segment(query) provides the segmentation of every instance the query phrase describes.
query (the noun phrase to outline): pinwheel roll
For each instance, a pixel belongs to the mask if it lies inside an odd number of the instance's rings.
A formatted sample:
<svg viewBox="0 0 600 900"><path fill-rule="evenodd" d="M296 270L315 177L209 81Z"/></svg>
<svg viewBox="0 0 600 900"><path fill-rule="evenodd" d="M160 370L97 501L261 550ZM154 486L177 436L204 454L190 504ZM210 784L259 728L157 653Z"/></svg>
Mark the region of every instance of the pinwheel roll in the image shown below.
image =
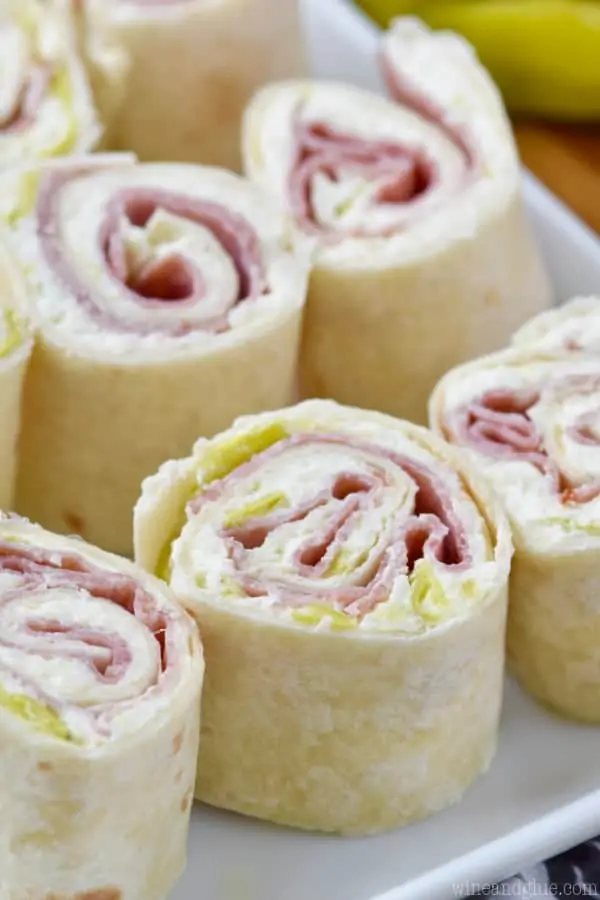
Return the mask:
<svg viewBox="0 0 600 900"><path fill-rule="evenodd" d="M579 352L600 353L600 296L578 296L557 307L542 313L523 325L513 336L512 343L516 347L535 346L541 350L563 350L569 352Z"/></svg>
<svg viewBox="0 0 600 900"><path fill-rule="evenodd" d="M27 157L42 158L88 151L94 147L100 136L100 129L85 70L78 56L75 37L63 7L59 3L40 0L0 0L0 168L12 165Z"/></svg>
<svg viewBox="0 0 600 900"><path fill-rule="evenodd" d="M85 55L100 110L107 125L108 141L112 149L130 150L146 161L173 160L240 168L240 119L244 107L256 89L271 79L302 76L305 67L297 0L167 0L70 0L76 11Z"/></svg>
<svg viewBox="0 0 600 900"><path fill-rule="evenodd" d="M200 701L204 663L196 626L162 583L137 569L132 563L102 552L78 540L57 536L23 520L3 516L0 523L0 730L2 749L0 871L3 897L19 900L62 898L69 900L165 900L184 866L198 746Z"/></svg>
<svg viewBox="0 0 600 900"><path fill-rule="evenodd" d="M277 412L240 418L227 432L197 443L190 459L166 462L155 476L146 480L134 514L136 560L166 579L200 624L207 656L207 679L203 696L204 723L195 796L210 804L300 828L345 833L370 833L406 824L455 802L493 759L502 691L507 580L511 549L508 525L454 452L423 429L380 415L313 399Z"/></svg>
<svg viewBox="0 0 600 900"><path fill-rule="evenodd" d="M520 682L537 698L566 717L600 723L600 599L598 589L600 545L600 360L584 353L554 353L532 350L508 350L458 368L443 378L432 395L431 416L433 428L451 442L468 449L475 464L480 465L504 503L512 525L515 546L508 625L508 659Z"/></svg>
<svg viewBox="0 0 600 900"><path fill-rule="evenodd" d="M0 511L13 509L16 472L16 451L21 422L21 407L23 384L32 349L31 331L24 315L26 310L26 287L18 270L13 266L4 245L0 243Z"/></svg>
<svg viewBox="0 0 600 900"><path fill-rule="evenodd" d="M513 139L498 94L468 47L457 36L433 34L412 19L400 20L384 43L386 69L397 103L350 86L326 82L292 82L270 85L258 92L246 111L244 131L245 172L272 191L295 221L298 230L313 235L319 244L306 313L301 369L302 396L322 396L424 422L428 396L438 378L452 365L502 346L520 324L549 305L550 288L521 207L519 166Z"/></svg>
<svg viewBox="0 0 600 900"><path fill-rule="evenodd" d="M13 249L29 280L38 337L26 383L17 490L18 511L59 533L77 533L99 546L128 556L132 551L132 510L143 479L165 459L188 452L198 435L210 435L227 426L237 414L275 408L292 399L302 309L305 297L310 252L292 248L285 220L256 186L224 170L171 164L139 165L112 157L50 166L38 180L32 214L20 217L11 232Z"/></svg>

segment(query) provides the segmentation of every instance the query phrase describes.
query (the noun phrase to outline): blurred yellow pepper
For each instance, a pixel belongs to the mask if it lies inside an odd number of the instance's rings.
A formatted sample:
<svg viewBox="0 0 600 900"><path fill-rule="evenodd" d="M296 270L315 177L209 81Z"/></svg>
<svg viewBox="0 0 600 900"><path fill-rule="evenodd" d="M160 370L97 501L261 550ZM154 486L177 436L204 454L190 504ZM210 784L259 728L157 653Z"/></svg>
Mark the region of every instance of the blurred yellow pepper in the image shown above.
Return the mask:
<svg viewBox="0 0 600 900"><path fill-rule="evenodd" d="M481 60L497 83L510 112L532 114L559 120L600 120L600 3L593 0L486 0L412 0L356 0L358 6L385 28L396 15L416 15L434 29L448 29L463 35L476 49Z"/></svg>

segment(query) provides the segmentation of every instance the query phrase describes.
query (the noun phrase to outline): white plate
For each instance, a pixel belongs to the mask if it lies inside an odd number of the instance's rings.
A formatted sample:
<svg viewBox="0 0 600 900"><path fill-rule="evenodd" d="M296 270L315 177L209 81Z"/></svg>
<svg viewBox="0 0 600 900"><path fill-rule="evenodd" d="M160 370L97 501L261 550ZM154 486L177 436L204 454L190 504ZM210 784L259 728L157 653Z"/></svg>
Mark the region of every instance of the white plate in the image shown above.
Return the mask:
<svg viewBox="0 0 600 900"><path fill-rule="evenodd" d="M546 715L510 682L507 687L498 754L489 772L467 794L460 804L422 823L384 836L362 840L316 836L274 827L211 810L196 808L192 817L188 867L171 900L438 900L461 897L600 832L600 729L572 726ZM576 293L600 292L600 242L531 176L525 175L525 189L528 206L561 301ZM343 0L305 0L314 71L318 76L338 78L375 88L379 86L374 56L375 30Z"/></svg>

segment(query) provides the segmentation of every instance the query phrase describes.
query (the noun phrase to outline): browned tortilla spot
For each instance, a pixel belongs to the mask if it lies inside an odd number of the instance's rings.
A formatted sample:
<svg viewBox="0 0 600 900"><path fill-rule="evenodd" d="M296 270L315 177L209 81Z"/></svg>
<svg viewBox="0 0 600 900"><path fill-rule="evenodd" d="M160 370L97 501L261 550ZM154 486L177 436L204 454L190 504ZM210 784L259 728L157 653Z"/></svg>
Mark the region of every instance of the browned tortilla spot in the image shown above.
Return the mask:
<svg viewBox="0 0 600 900"><path fill-rule="evenodd" d="M84 533L85 523L82 517L75 513L67 511L63 513L64 520L69 529L71 529L73 533L81 535Z"/></svg>

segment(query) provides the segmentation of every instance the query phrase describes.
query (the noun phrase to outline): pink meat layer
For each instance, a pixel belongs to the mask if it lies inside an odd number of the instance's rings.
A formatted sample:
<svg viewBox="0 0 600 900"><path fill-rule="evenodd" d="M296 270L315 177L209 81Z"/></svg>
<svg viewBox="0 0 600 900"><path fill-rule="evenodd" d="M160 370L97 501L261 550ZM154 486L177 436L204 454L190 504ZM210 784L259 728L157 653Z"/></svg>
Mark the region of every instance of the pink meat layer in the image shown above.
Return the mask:
<svg viewBox="0 0 600 900"><path fill-rule="evenodd" d="M9 115L0 120L0 134L16 133L24 131L34 123L40 108L47 94L52 78L52 69L46 65L37 65L32 67L29 77L17 96L16 101Z"/></svg>
<svg viewBox="0 0 600 900"><path fill-rule="evenodd" d="M370 141L340 133L324 123L298 123L296 129L296 155L292 165L290 180L290 200L293 215L302 228L309 232L323 232L328 230L319 224L315 217L312 200L312 181L319 172L334 181L339 180L342 172L357 176L369 182L381 181L375 199L376 204L409 204L433 187L436 176L434 166L420 149L410 148L385 141ZM371 233L366 229L352 229L351 235L358 237Z"/></svg>
<svg viewBox="0 0 600 900"><path fill-rule="evenodd" d="M305 231L319 234L326 241L340 240L344 237L387 236L394 233L395 228L374 231L367 228L334 231L316 220L312 199L312 181L319 172L334 182L340 180L342 174L355 175L369 182L377 181L379 185L372 202L376 205L399 205L411 207L416 216L419 200L434 190L439 183L438 168L434 157L429 155L426 147L405 145L388 141L372 141L339 132L324 122L303 122L297 119L295 129L295 154L290 168L289 183L290 206L295 219ZM396 101L437 127L463 155L465 178L471 175L476 166L476 157L465 129L452 125L445 111L437 108L416 86L409 85L394 68L389 58L383 57L382 63L383 72L391 94ZM458 181L456 191L462 189L463 183Z"/></svg>
<svg viewBox="0 0 600 900"><path fill-rule="evenodd" d="M285 606L297 606L312 602L324 603L353 615L363 616L388 598L395 577L402 572L411 572L417 560L424 558L437 566L468 567L471 561L468 541L462 525L453 507L451 496L443 481L422 464L381 447L354 441L343 435L323 434L294 434L257 455L222 479L212 483L190 502L187 515L193 516L206 504L218 499L231 484L258 471L264 462L301 445L314 446L316 453L322 447L337 445L361 451L371 458L392 461L416 483L417 491L414 508L408 517L389 524L370 552L368 561L356 574L347 576L350 583L341 587L329 588L323 579L332 561L343 548L353 529L357 515L377 505L378 496L390 486L386 470L374 461L368 477L349 472L339 472L329 485L294 508L275 511L266 516L248 520L238 527L225 529L222 533L244 589L251 596L272 595ZM287 523L301 520L318 507L329 504L338 501L323 533L314 534L295 553L294 574L302 578L302 585L290 585L282 573L281 583L265 582L246 573L249 552L263 544L270 534Z"/></svg>
<svg viewBox="0 0 600 900"><path fill-rule="evenodd" d="M448 420L447 427L450 436L459 443L473 448L485 456L523 461L535 466L548 477L554 490L558 492L563 502L584 503L591 501L600 495L600 478L585 485L572 485L561 472L557 464L548 456L535 424L527 413L540 400L540 392L536 389L517 390L499 389L486 392L482 397L457 409ZM571 438L581 443L600 445L600 438L591 428L592 417L584 416L570 430Z"/></svg>
<svg viewBox="0 0 600 900"><path fill-rule="evenodd" d="M68 169L62 167L44 178L40 186L37 210L37 234L48 266L65 287L100 325L108 330L136 332L141 334L161 332L174 336L196 331L222 332L229 329L228 314L234 305L255 300L267 290L260 240L253 226L242 216L217 203L197 199L175 192L143 187L120 189L107 200L104 217L98 228L98 240L104 256L108 273L128 299L144 307L148 314L148 322L144 324L115 316L104 309L102 298L78 275L64 251L58 222L57 207L61 191L70 181L86 172L85 165ZM139 227L145 226L155 211L160 209L208 229L231 259L238 273L239 289L237 297L224 297L221 312L201 317L202 301L206 291L203 273L195 263L179 254L172 254L151 262L136 273L129 272L120 224L124 219ZM166 304L176 305L178 314L175 322L153 322L152 311ZM193 310L194 317L185 313Z"/></svg>
<svg viewBox="0 0 600 900"><path fill-rule="evenodd" d="M55 588L73 590L113 602L134 616L152 633L156 642L161 672L159 683L171 673L176 665L176 655L169 615L158 608L154 598L135 581L127 576L93 566L77 554L40 549L15 541L0 541L0 571L21 576L17 587L6 590L0 597L2 605L21 604L24 591L33 595ZM118 633L65 623L43 616L43 603L39 612L33 607L24 620L22 608L15 619L21 631L0 635L0 645L48 659L67 658L76 659L85 664L100 682L115 683L125 678L132 659L131 651L124 638ZM10 672L26 688L28 693L51 707L60 708L56 701L18 671ZM106 719L106 709L98 710L99 718ZM39 639L32 650L32 636ZM27 640L20 641L20 634Z"/></svg>

